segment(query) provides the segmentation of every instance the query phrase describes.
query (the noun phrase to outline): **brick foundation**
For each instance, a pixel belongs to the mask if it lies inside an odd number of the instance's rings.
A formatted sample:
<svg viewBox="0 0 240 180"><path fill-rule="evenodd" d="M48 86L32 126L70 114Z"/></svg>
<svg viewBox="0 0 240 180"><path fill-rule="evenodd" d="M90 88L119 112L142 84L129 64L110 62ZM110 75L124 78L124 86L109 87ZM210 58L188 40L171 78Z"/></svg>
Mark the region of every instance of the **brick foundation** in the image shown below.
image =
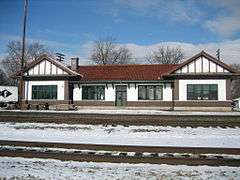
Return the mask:
<svg viewBox="0 0 240 180"><path fill-rule="evenodd" d="M187 107L185 108L192 107L231 107L231 101L175 101L174 104L174 107ZM128 102L127 103L127 107L158 107L162 108L167 107L165 108L172 107L173 105L172 101L130 101ZM74 101L73 104L77 106L100 106L113 107L115 106L115 102L113 101ZM35 105L39 104L43 104L48 103L49 105L64 104L69 104L69 101L65 100L47 101L34 101L30 100L32 101L28 101L28 104Z"/></svg>
<svg viewBox="0 0 240 180"><path fill-rule="evenodd" d="M35 105L48 103L49 105L64 104L69 104L69 101L67 100L55 100L51 101L47 100L46 101L42 100L42 101L29 100L28 103L28 104ZM25 102L24 100L24 104L27 104L26 100Z"/></svg>
<svg viewBox="0 0 240 180"><path fill-rule="evenodd" d="M231 107L231 101L175 101L175 106L178 107Z"/></svg>
<svg viewBox="0 0 240 180"><path fill-rule="evenodd" d="M84 100L82 101L74 101L73 103L78 106L115 106L115 102L113 101L93 101L95 100L91 101L92 100L88 101L84 101Z"/></svg>

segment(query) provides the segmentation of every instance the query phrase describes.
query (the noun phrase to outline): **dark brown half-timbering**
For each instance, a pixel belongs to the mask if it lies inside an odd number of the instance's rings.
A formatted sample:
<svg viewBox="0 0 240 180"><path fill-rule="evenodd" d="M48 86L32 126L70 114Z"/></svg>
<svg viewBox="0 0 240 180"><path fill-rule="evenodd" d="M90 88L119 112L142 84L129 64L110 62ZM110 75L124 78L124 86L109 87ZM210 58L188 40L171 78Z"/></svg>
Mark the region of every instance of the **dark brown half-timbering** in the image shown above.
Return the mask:
<svg viewBox="0 0 240 180"><path fill-rule="evenodd" d="M174 93L173 91L174 95L173 93L174 97L174 100L179 100L179 80L174 80Z"/></svg>
<svg viewBox="0 0 240 180"><path fill-rule="evenodd" d="M52 62L50 62L50 75L52 75Z"/></svg>
<svg viewBox="0 0 240 180"><path fill-rule="evenodd" d="M64 100L69 100L69 81L64 81Z"/></svg>
<svg viewBox="0 0 240 180"><path fill-rule="evenodd" d="M226 100L231 100L232 99L231 94L231 86L232 80L230 79L226 79Z"/></svg>
<svg viewBox="0 0 240 180"><path fill-rule="evenodd" d="M192 61L194 62L194 73L196 73L196 68L197 70L196 64L196 60Z"/></svg>
<svg viewBox="0 0 240 180"><path fill-rule="evenodd" d="M40 64L36 65L38 66L38 74L40 74ZM33 71L34 71L34 70L33 69Z"/></svg>
<svg viewBox="0 0 240 180"><path fill-rule="evenodd" d="M171 110L174 110L175 104L175 95L174 97L175 93L174 95L175 87L173 86L175 86L174 82L171 83L172 95L172 105Z"/></svg>
<svg viewBox="0 0 240 180"><path fill-rule="evenodd" d="M44 74L46 74L46 59L44 62ZM39 65L40 67L40 64Z"/></svg>
<svg viewBox="0 0 240 180"><path fill-rule="evenodd" d="M21 94L22 93L21 95L23 100L24 98L25 100L25 81L21 82L23 83L22 88Z"/></svg>

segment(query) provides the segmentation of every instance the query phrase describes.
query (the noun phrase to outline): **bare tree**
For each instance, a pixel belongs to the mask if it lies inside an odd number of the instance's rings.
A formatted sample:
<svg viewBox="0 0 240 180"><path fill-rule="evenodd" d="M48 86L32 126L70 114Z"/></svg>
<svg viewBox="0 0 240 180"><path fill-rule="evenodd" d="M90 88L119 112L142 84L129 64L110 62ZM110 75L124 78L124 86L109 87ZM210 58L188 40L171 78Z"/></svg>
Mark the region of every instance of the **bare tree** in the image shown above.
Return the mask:
<svg viewBox="0 0 240 180"><path fill-rule="evenodd" d="M21 69L21 47L22 49L21 42L19 41L10 41L7 46L7 55L3 58L1 63L4 68L4 69L7 74L7 76L10 76L14 74ZM43 54L47 54L51 55L52 54L48 48L46 46L36 42L32 43L27 44L25 56L24 60L25 60L24 64L30 63L30 62L35 60Z"/></svg>
<svg viewBox="0 0 240 180"><path fill-rule="evenodd" d="M5 72L4 73L3 69L0 68L0 85L16 85L16 81L15 81L7 76Z"/></svg>
<svg viewBox="0 0 240 180"><path fill-rule="evenodd" d="M102 65L111 64L127 64L131 62L131 59L132 55L130 51L127 47L118 45L115 43L115 39L111 37L106 37L108 38L100 38L94 42L94 46L92 51L91 54L91 59L94 63L99 64L104 64Z"/></svg>
<svg viewBox="0 0 240 180"><path fill-rule="evenodd" d="M0 71L0 85L6 85L7 81L7 77L5 73L1 68Z"/></svg>
<svg viewBox="0 0 240 180"><path fill-rule="evenodd" d="M184 54L181 48L180 47L172 48L168 47L170 46L165 47L163 46L159 46L157 51L154 51L146 56L147 61L152 64L178 64L184 58Z"/></svg>
<svg viewBox="0 0 240 180"><path fill-rule="evenodd" d="M240 79L234 79L232 82L231 92L233 100L235 98L239 98L240 96ZM238 71L240 71L240 64L231 64L230 66L234 69Z"/></svg>

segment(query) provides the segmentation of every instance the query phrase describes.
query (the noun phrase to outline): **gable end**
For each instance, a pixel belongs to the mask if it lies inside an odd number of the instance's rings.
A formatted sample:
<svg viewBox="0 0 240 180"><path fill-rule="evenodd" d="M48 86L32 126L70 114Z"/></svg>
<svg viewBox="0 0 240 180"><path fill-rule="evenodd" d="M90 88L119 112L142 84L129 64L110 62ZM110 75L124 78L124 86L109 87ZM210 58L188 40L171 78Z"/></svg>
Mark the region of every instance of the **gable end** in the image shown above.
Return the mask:
<svg viewBox="0 0 240 180"><path fill-rule="evenodd" d="M42 55L41 57L27 65L25 69L23 71L24 76L32 77L41 76L50 76L54 77L61 76L71 76L82 77L82 75L70 69L61 63L51 58L46 55ZM17 77L16 78L20 76L20 72L18 72L15 77Z"/></svg>
<svg viewBox="0 0 240 180"><path fill-rule="evenodd" d="M202 51L202 52L194 56L188 60L184 62L170 72L169 74L205 74L210 73L210 74L214 73L223 74L235 73L237 72L224 63L220 61L212 56Z"/></svg>
<svg viewBox="0 0 240 180"><path fill-rule="evenodd" d="M28 76L47 75L69 75L69 73L54 64L46 59L43 60L37 64L35 65L24 73L24 75Z"/></svg>

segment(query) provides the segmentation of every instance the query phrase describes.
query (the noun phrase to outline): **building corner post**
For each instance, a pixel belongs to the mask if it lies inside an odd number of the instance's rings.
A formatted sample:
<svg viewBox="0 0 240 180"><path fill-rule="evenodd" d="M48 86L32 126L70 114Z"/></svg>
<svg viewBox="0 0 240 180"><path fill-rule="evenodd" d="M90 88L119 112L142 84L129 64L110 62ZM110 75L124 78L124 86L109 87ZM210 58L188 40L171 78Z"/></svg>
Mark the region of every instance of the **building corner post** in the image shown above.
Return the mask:
<svg viewBox="0 0 240 180"><path fill-rule="evenodd" d="M174 82L171 83L172 95L172 103L171 110L174 111L175 105L175 86Z"/></svg>

